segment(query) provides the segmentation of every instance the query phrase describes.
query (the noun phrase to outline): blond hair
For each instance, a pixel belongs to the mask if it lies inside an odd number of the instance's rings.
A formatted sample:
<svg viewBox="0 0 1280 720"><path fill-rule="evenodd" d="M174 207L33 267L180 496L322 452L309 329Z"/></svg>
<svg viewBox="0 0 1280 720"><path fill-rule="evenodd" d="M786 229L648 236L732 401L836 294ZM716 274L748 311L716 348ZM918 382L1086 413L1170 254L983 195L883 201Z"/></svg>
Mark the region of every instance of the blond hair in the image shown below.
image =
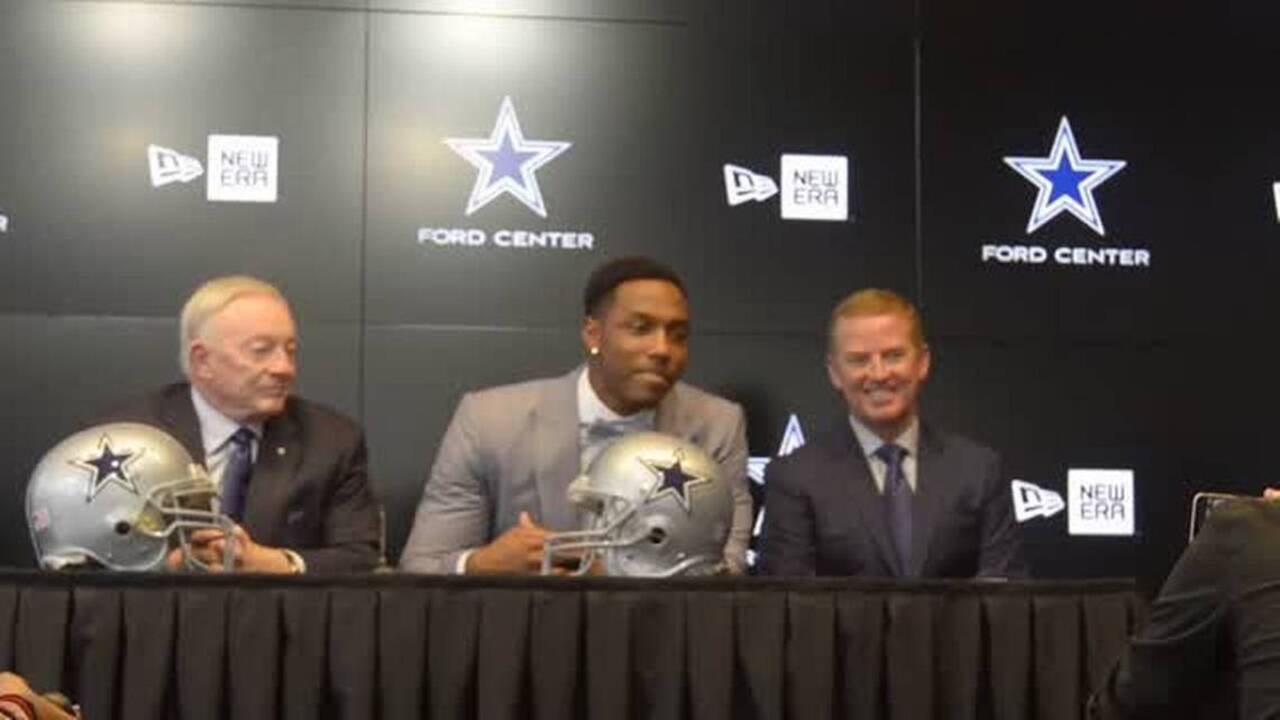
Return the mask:
<svg viewBox="0 0 1280 720"><path fill-rule="evenodd" d="M914 305L903 296L891 290L875 288L869 288L856 291L844 298L832 311L829 329L829 347L834 347L836 326L839 320L843 318L889 315L901 315L907 318L910 324L912 341L919 348L925 348L924 331L921 317Z"/></svg>
<svg viewBox="0 0 1280 720"><path fill-rule="evenodd" d="M201 337L205 326L209 320L233 301L245 296L262 295L274 297L287 305L284 295L271 283L246 275L234 275L211 279L196 289L183 306L180 317L179 340L179 365L184 375L189 375L190 370L188 353L191 343Z"/></svg>

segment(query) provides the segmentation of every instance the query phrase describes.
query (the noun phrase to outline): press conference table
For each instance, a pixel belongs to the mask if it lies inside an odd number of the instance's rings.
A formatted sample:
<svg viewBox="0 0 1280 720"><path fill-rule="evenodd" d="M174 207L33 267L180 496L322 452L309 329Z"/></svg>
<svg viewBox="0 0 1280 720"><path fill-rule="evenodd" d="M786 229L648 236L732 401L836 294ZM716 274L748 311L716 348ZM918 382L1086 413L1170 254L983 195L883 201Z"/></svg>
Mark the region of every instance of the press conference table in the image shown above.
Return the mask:
<svg viewBox="0 0 1280 720"><path fill-rule="evenodd" d="M0 571L0 668L13 667L40 689L62 688L81 703L86 718L506 718L989 718L1013 720L1079 718L1090 688L1112 663L1143 610L1134 585L1126 581L997 583L794 580L727 578L650 582L604 578L485 579L423 576L293 577L91 574L65 575Z"/></svg>

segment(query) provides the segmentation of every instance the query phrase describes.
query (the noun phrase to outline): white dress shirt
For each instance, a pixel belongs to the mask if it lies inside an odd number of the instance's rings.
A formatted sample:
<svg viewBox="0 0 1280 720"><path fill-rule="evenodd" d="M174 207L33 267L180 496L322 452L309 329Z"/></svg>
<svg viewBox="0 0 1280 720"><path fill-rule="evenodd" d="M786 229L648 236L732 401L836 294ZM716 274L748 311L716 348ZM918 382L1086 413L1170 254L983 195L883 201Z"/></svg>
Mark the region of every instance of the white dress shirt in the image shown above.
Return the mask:
<svg viewBox="0 0 1280 720"><path fill-rule="evenodd" d="M869 464L878 493L883 494L888 466L886 462L875 453L886 442L863 424L851 414L849 420L856 438ZM904 477L913 494L917 489L917 454L919 442L919 418L913 418L909 426L893 442L907 451L902 463Z"/></svg>

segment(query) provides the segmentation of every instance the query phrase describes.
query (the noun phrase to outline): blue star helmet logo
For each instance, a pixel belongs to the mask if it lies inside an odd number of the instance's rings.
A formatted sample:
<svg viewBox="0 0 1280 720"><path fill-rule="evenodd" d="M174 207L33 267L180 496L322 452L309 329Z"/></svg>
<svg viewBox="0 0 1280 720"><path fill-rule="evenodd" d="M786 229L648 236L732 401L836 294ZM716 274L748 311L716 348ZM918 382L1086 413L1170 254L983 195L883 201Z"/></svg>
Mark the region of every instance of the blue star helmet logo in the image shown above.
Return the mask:
<svg viewBox="0 0 1280 720"><path fill-rule="evenodd" d="M80 459L69 461L72 465L88 471L90 475L86 498L86 502L91 501L107 484L115 484L136 495L140 493L128 470L144 454L142 450L132 452L126 451L117 453L113 450L109 436L104 434L99 442L97 454Z"/></svg>
<svg viewBox="0 0 1280 720"><path fill-rule="evenodd" d="M529 140L525 139L510 97L504 97L496 122L488 138L446 138L444 143L479 171L467 204L465 213L469 216L503 194L509 194L544 219L547 213L535 172L571 147L571 142Z"/></svg>
<svg viewBox="0 0 1280 720"><path fill-rule="evenodd" d="M1092 191L1127 165L1121 160L1082 159L1067 116L1062 116L1051 150L1047 157L1005 157L1004 162L1038 188L1038 193L1026 231L1028 235L1061 213L1068 212L1101 236L1106 236L1099 211Z"/></svg>
<svg viewBox="0 0 1280 720"><path fill-rule="evenodd" d="M683 459L683 453L677 450L670 464L665 465L645 459L640 460L647 468L655 474L657 480L646 498L646 502L651 502L663 496L669 495L675 498L687 513L691 513L691 499L688 493L689 486L709 482L708 478L692 475L685 471L682 466Z"/></svg>

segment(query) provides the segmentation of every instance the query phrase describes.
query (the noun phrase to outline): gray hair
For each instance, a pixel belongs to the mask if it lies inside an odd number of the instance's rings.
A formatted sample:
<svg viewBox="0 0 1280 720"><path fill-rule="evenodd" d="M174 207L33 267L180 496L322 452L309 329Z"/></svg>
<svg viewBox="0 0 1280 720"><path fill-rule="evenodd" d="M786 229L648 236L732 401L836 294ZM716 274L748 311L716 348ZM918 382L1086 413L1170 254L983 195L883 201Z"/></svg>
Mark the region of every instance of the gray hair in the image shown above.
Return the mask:
<svg viewBox="0 0 1280 720"><path fill-rule="evenodd" d="M197 288L183 306L180 317L179 342L179 364L183 374L189 376L189 349L192 342L201 336L207 321L239 297L254 295L265 295L275 297L288 304L280 290L268 282L246 275L233 275L211 279Z"/></svg>

